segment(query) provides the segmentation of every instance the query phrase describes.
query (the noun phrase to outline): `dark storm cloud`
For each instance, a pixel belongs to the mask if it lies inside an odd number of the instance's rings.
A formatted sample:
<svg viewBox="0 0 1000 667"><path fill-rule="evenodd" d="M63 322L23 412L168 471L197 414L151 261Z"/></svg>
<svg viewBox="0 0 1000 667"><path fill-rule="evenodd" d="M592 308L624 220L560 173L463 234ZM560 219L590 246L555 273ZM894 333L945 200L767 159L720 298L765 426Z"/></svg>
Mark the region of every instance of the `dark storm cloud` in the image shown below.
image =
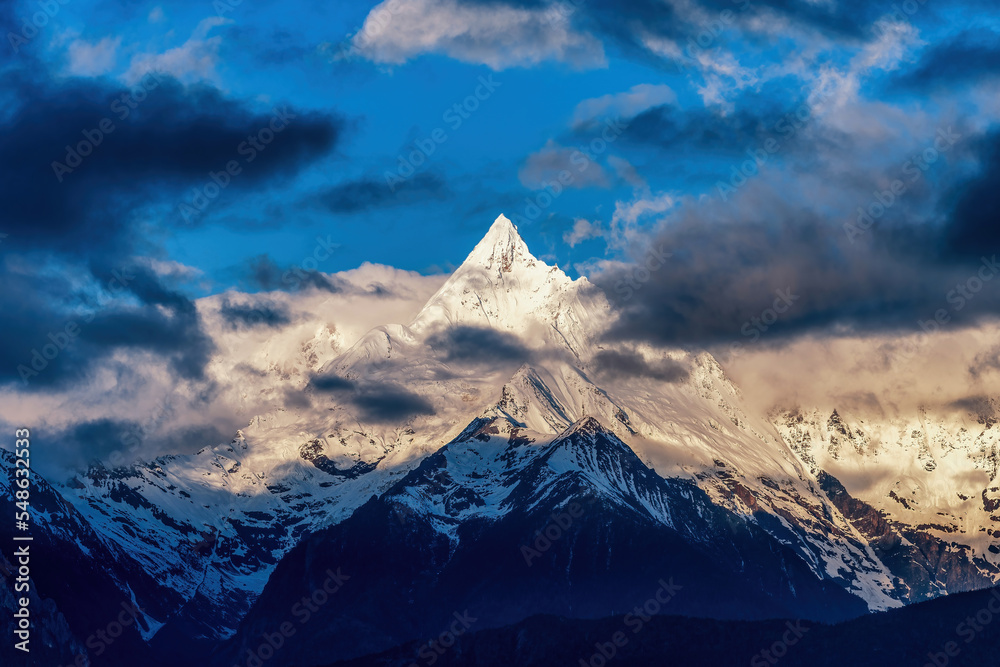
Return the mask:
<svg viewBox="0 0 1000 667"><path fill-rule="evenodd" d="M235 303L225 298L220 306L219 312L232 329L251 328L262 326L273 328L290 323L289 311L284 305L264 300L251 303Z"/></svg>
<svg viewBox="0 0 1000 667"><path fill-rule="evenodd" d="M57 441L64 452L76 460L77 465L90 463L96 460L105 460L115 452L120 452L131 441L131 435L141 430L139 422L114 420L105 418L76 424L63 433Z"/></svg>
<svg viewBox="0 0 1000 667"><path fill-rule="evenodd" d="M490 328L466 326L456 326L428 337L428 343L446 362L499 363L522 363L530 359L530 352L516 336Z"/></svg>
<svg viewBox="0 0 1000 667"><path fill-rule="evenodd" d="M152 352L167 360L172 370L184 379L202 380L204 367L214 349L213 343L204 331L194 303L181 293L171 289L145 266L126 265L113 269L94 264L90 269L104 289L118 297L129 295L133 299L103 304L93 303L88 295L76 292L70 282L54 277L45 278L7 273L1 277L4 289L0 290L0 304L5 316L5 326L0 329L0 383L13 383L23 391L64 385L68 382L81 379L92 366L108 358L117 349L132 349Z"/></svg>
<svg viewBox="0 0 1000 667"><path fill-rule="evenodd" d="M173 370L184 379L202 380L205 366L214 350L214 344L202 328L195 304L187 296L164 285L161 278L144 266L127 267L121 271L95 265L91 269L95 277L111 287L118 278L123 289L141 301L141 306L110 306L97 311L92 320L81 326L80 341L95 357L100 358L119 348L133 348L156 353L169 360Z"/></svg>
<svg viewBox="0 0 1000 667"><path fill-rule="evenodd" d="M233 436L221 430L214 424L184 424L175 428L150 433L146 425L135 421L103 418L74 424L62 430L49 432L44 426L40 432L51 445L45 466L62 473L66 470L83 469L90 465L101 463L109 467L128 465L139 459L148 459L143 455L143 451L155 451L159 453L189 453L207 444L227 442Z"/></svg>
<svg viewBox="0 0 1000 667"><path fill-rule="evenodd" d="M977 175L955 188L946 201L952 208L947 212L949 220L945 235L945 246L948 253L957 258L978 258L984 253L991 253L1000 251L1000 163L1000 131L978 139L973 145L981 166Z"/></svg>
<svg viewBox="0 0 1000 667"><path fill-rule="evenodd" d="M267 255L260 255L250 259L248 263L244 278L252 288L267 291L281 290L286 291L294 291L305 288L312 288L333 293L340 293L349 287L344 282L332 276L327 275L314 269L308 270L296 265L288 268L282 268Z"/></svg>
<svg viewBox="0 0 1000 667"><path fill-rule="evenodd" d="M359 410L359 417L363 420L377 422L393 422L419 415L430 415L435 413L433 406L426 399L402 386L384 382L376 383L361 383L332 374L312 376L309 384L310 388L321 393L332 394L336 400L350 404Z"/></svg>
<svg viewBox="0 0 1000 667"><path fill-rule="evenodd" d="M945 42L932 45L925 49L916 65L891 81L891 86L896 89L906 89L920 91L938 87L953 90L955 85L988 77L996 77L1000 71L1000 34L992 30L979 28L966 31Z"/></svg>
<svg viewBox="0 0 1000 667"><path fill-rule="evenodd" d="M682 146L698 150L741 154L749 146L759 145L765 140L779 135L783 115L772 111L760 111L742 107L731 113L725 113L711 108L685 109L670 105L662 105L642 112L627 122L629 128L621 135L624 142L656 147L670 152Z"/></svg>
<svg viewBox="0 0 1000 667"><path fill-rule="evenodd" d="M160 277L129 259L148 242L141 212L150 208L167 209L167 225L183 223L178 208L192 187L204 185L209 173L224 170L228 160L240 160L244 170L230 181L229 189L260 188L263 184L292 175L336 147L345 123L340 117L288 108L277 110L287 124L250 164L238 152L240 144L270 125L277 116L229 98L208 85L185 87L166 75L148 75L132 88L123 88L107 80L54 79L26 48L0 74L6 110L0 119L0 199L4 251L23 258L19 272L4 271L0 293L6 323L0 336L0 383L22 382L32 389L82 379L88 370L118 349L143 350L165 357L180 378L201 380L213 347L202 327L193 302ZM62 267L89 270L101 297L79 287L88 276L57 278L30 267Z"/></svg>
<svg viewBox="0 0 1000 667"><path fill-rule="evenodd" d="M166 75L147 75L137 87L129 90L98 82L71 79L61 86L39 83L21 71L3 77L11 107L0 122L0 167L6 176L0 183L0 206L4 210L5 229L14 247L57 247L66 252L88 252L96 248L116 250L130 246L129 212L147 204L180 202L186 187L203 185L210 171L219 172L232 160L240 161L244 171L231 179L230 189L257 187L267 179L290 175L312 160L330 151L337 143L343 124L339 118L289 108L278 112L286 117L287 126L248 164L237 147L273 121L274 114L255 111L207 86L184 87ZM68 166L72 173L53 166L53 162ZM81 153L79 164L67 153Z"/></svg>
<svg viewBox="0 0 1000 667"><path fill-rule="evenodd" d="M600 374L617 378L642 377L654 379L670 383L685 381L689 374L688 370L681 364L670 359L666 359L650 361L640 354L630 351L603 350L595 354L591 362L596 371Z"/></svg>
<svg viewBox="0 0 1000 667"><path fill-rule="evenodd" d="M353 390L356 386L354 382L348 379L332 374L321 375L313 376L309 383L310 387L322 392L337 392Z"/></svg>
<svg viewBox="0 0 1000 667"><path fill-rule="evenodd" d="M941 311L944 326L956 327L974 324L1000 312L1000 268L993 255L1000 255L1000 244L981 244L979 252L958 258L942 254L942 232L929 226L885 224L857 243L851 243L838 222L783 200L780 192L739 202L721 218L692 205L651 240L651 246L673 254L666 261L653 263L651 272L643 262L595 277L622 315L613 333L618 338L696 345L731 342L775 341L787 335L809 331L916 331Z"/></svg>
<svg viewBox="0 0 1000 667"><path fill-rule="evenodd" d="M361 412L362 419L378 422L392 422L419 415L431 415L435 412L433 406L424 398L400 386L385 384L366 386L350 400Z"/></svg>
<svg viewBox="0 0 1000 667"><path fill-rule="evenodd" d="M78 376L87 367L88 359L75 342L85 318L68 312L58 307L59 303L70 298L74 289L69 281L60 276L37 277L7 272L0 276L0 310L3 314L3 324L0 328L0 384L15 382L22 388L59 384L68 378ZM19 366L24 368L28 384L23 384Z"/></svg>
<svg viewBox="0 0 1000 667"><path fill-rule="evenodd" d="M450 191L442 177L428 172L422 172L412 176L392 190L383 178L367 177L334 186L316 195L314 201L328 210L337 213L355 213L376 208L407 205L433 199L444 199Z"/></svg>

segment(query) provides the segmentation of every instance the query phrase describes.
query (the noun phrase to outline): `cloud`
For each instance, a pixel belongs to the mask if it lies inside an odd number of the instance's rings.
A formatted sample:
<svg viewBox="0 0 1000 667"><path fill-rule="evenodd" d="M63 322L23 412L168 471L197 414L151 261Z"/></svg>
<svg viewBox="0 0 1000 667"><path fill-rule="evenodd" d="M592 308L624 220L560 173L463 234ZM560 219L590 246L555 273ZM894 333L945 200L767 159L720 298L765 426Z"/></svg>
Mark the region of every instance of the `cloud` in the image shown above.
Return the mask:
<svg viewBox="0 0 1000 667"><path fill-rule="evenodd" d="M372 209L414 204L429 200L442 200L450 194L444 179L429 172L422 172L412 176L391 190L384 179L367 177L333 186L315 195L314 200L328 210L338 213L356 213Z"/></svg>
<svg viewBox="0 0 1000 667"><path fill-rule="evenodd" d="M1000 345L994 345L987 349L977 353L968 368L968 372L975 380L986 374L992 372L1000 371Z"/></svg>
<svg viewBox="0 0 1000 667"><path fill-rule="evenodd" d="M532 189L541 189L552 183L568 188L609 187L610 181L603 167L598 163L588 158L586 154L578 149L559 145L550 139L541 150L528 156L518 173L521 184Z"/></svg>
<svg viewBox="0 0 1000 667"><path fill-rule="evenodd" d="M268 291L278 290L289 291L296 291L302 289L314 289L332 293L339 293L345 289L346 285L336 277L326 274L314 269L305 269L298 266L293 266L286 269L279 266L267 254L252 257L247 263L247 270L244 276L252 288Z"/></svg>
<svg viewBox="0 0 1000 667"><path fill-rule="evenodd" d="M454 326L444 331L431 335L426 343L437 352L445 362L467 362L477 364L515 363L524 363L531 357L530 352L516 336L490 328L484 328L468 326Z"/></svg>
<svg viewBox="0 0 1000 667"><path fill-rule="evenodd" d="M68 48L68 58L67 73L74 76L85 76L89 77L107 74L114 68L116 62L117 50L121 43L122 37L106 37L95 43L91 44L79 39L72 41Z"/></svg>
<svg viewBox="0 0 1000 667"><path fill-rule="evenodd" d="M208 37L212 29L232 22L232 20L217 16L212 16L201 20L188 40L181 46L169 49L161 53L141 53L133 56L130 66L122 78L128 85L133 85L149 72L163 72L184 83L193 83L201 81L215 82L217 78L216 68L218 61L218 53L221 43L221 36Z"/></svg>
<svg viewBox="0 0 1000 667"><path fill-rule="evenodd" d="M312 407L312 402L307 394L299 390L291 388L286 388L283 393L283 399L282 404L287 408L302 410L306 410Z"/></svg>
<svg viewBox="0 0 1000 667"><path fill-rule="evenodd" d="M92 368L109 361L118 350L132 350L153 353L167 362L180 379L201 380L214 346L201 327L201 321L193 302L179 292L171 289L147 267L133 264L117 267L95 263L90 267L92 284L76 295L71 309L66 303L74 293L73 287L62 278L51 276L47 278L32 274L8 273L5 278L6 289L0 295L0 303L5 313L5 326L0 334L0 384L13 384L23 391L35 391L83 381Z"/></svg>
<svg viewBox="0 0 1000 667"><path fill-rule="evenodd" d="M77 424L63 433L57 441L63 454L71 457L70 467L81 467L97 461L106 460L112 453L121 451L129 441L130 435L139 431L142 425L134 421L121 421L104 418Z"/></svg>
<svg viewBox="0 0 1000 667"><path fill-rule="evenodd" d="M798 406L874 415L886 420L899 416L924 419L923 413L966 409L975 412L978 402L971 398L979 395L996 396L999 376L994 369L987 369L970 380L969 370L982 350L988 350L995 345L997 320L992 320L979 327L944 327L938 333L926 334L917 327L904 331L871 331L858 335L830 336L822 331L772 342L746 346L734 356L727 345L709 350L718 357L734 382L745 390L744 396L756 409L765 410Z"/></svg>
<svg viewBox="0 0 1000 667"><path fill-rule="evenodd" d="M660 248L673 255L666 261L653 263L641 282L636 282L636 265L610 265L607 270L592 277L620 307L621 319L614 330L619 337L704 346L713 342L748 343L765 334L769 340L804 331L839 330L843 333L886 330L911 331L944 307L952 326L971 325L1000 308L1000 290L983 289L956 311L954 289L977 277L981 267L978 259L953 262L939 256L940 233L931 227L880 227L868 244L850 243L842 228L829 223L820 213L788 202L783 194L761 186L728 205L704 203L700 206L688 200L643 241L633 238L632 249L644 262L648 248ZM795 297L777 308L773 305L789 293ZM781 313L775 322L774 312L760 320L770 308Z"/></svg>
<svg viewBox="0 0 1000 667"><path fill-rule="evenodd" d="M648 190L648 184L635 167L627 160L618 156L610 155L607 161L614 169L619 178L630 184L633 188L644 191Z"/></svg>
<svg viewBox="0 0 1000 667"><path fill-rule="evenodd" d="M313 376L309 382L309 386L318 391L325 392L336 392L352 390L356 387L355 382L333 374Z"/></svg>
<svg viewBox="0 0 1000 667"><path fill-rule="evenodd" d="M754 108L752 100L746 99L746 105L740 100L736 111L730 113L718 108L701 108L683 109L674 105L662 105L645 110L627 121L628 130L622 137L623 142L637 145L654 147L673 155L686 155L682 149L708 151L715 153L743 154L749 146L759 146L766 138L777 135L775 129L784 116L774 107L774 102L765 102L763 108ZM794 109L797 105L789 104L788 109Z"/></svg>
<svg viewBox="0 0 1000 667"><path fill-rule="evenodd" d="M361 29L352 39L352 47L365 57L378 63L397 65L422 54L439 53L464 62L487 65L496 71L511 67L529 67L549 60L566 63L577 68L597 67L605 65L603 46L595 37L573 30L568 17L557 6L493 3L478 4L451 0L387 0L373 8Z"/></svg>
<svg viewBox="0 0 1000 667"><path fill-rule="evenodd" d="M2 334L0 381L34 391L83 381L103 364L111 364L119 353L148 353L167 363L179 379L201 381L213 348L192 301L180 293L178 284L191 278L191 272L138 253L151 247L150 232L169 233L181 216L175 213L187 187L204 182L207 173L226 164L249 133L267 125L271 117L206 86L185 87L168 76L144 78L141 88L128 90L103 79L48 79L38 63L27 58L0 73L10 106L0 121L0 202L4 212L3 303L6 321ZM336 146L345 123L336 116L288 109L294 116L281 137L230 185L236 191L281 182ZM50 360L39 356L54 339L63 341L70 339ZM121 101L140 90L145 94L133 109Z"/></svg>
<svg viewBox="0 0 1000 667"><path fill-rule="evenodd" d="M540 0L425 0L397 5L411 10L392 12L393 2L383 2L368 17L365 30L354 37L355 44L372 60L397 64L419 53L436 52L469 62L482 62L495 68L551 60L593 66L604 64L604 44L613 43L624 55L660 65L665 61L683 61L682 46L694 39L720 30L741 33L750 40L797 34L814 41L821 37L855 43L870 37L873 26L886 10L861 0L846 0L839 2L789 2L785 0L697 0L690 2L665 2L661 0L587 0L583 2L547 2ZM707 100L723 92L722 85L749 85L746 74L735 59L724 54L701 67L718 81L708 81L702 91ZM407 22L411 12L424 14ZM675 45L672 53L663 46Z"/></svg>
<svg viewBox="0 0 1000 667"><path fill-rule="evenodd" d="M199 443L198 448L207 444L216 444L229 441L233 434L221 430L211 423L186 423L155 434L147 433L147 425L137 421L102 418L77 423L60 430L41 428L42 432L53 445L44 466L61 474L71 471L83 470L92 465L122 466L131 464L138 460L151 460L150 452L188 452L192 450L191 443Z"/></svg>
<svg viewBox="0 0 1000 667"><path fill-rule="evenodd" d="M0 122L0 164L8 176L0 183L0 208L4 209L10 245L61 249L67 252L92 252L95 247L128 246L132 240L131 213L146 204L166 202L176 207L188 186L204 182L207 173L238 157L237 148L252 133L268 125L273 115L253 110L207 86L183 87L170 77L145 78L141 114L131 112L120 98L133 92L95 80L73 80L52 87L14 74L6 76L7 89L15 102ZM268 180L294 174L311 161L327 153L337 144L345 123L336 116L287 109L294 115L280 136L231 183L231 189L255 188ZM77 166L73 156L67 157L67 145L75 149L82 144L88 153ZM102 118L107 118L114 130L106 135L98 130ZM54 161L73 171L55 171ZM100 141L93 146L83 133Z"/></svg>
<svg viewBox="0 0 1000 667"><path fill-rule="evenodd" d="M563 241L573 248L584 241L602 236L604 231L599 223L594 223L578 217L574 222L572 229L566 231L563 235Z"/></svg>
<svg viewBox="0 0 1000 667"><path fill-rule="evenodd" d="M616 201L609 232L605 236L611 246L620 248L625 247L640 235L639 221L647 216L663 214L673 208L677 203L676 197L668 193L659 193L655 195L648 193L641 193L630 201Z"/></svg>
<svg viewBox="0 0 1000 667"><path fill-rule="evenodd" d="M953 189L945 205L954 202L947 214L951 223L947 228L945 235L947 252L955 256L976 260L983 255L1000 250L1000 229L997 224L997 211L1000 204L1000 131L981 138L972 144L980 165L978 173Z"/></svg>
<svg viewBox="0 0 1000 667"><path fill-rule="evenodd" d="M953 91L955 84L989 78L995 78L1000 70L1000 34L993 30L978 28L964 31L948 40L934 44L923 51L919 60L914 67L902 72L891 81L891 86L896 89L907 89L921 91L937 88Z"/></svg>
<svg viewBox="0 0 1000 667"><path fill-rule="evenodd" d="M624 350L602 350L595 354L590 362L592 366L599 374L614 378L630 378L634 377L649 378L669 383L681 382L687 379L689 372L681 363L669 358L654 360L648 360L640 353L623 349Z"/></svg>
<svg viewBox="0 0 1000 667"><path fill-rule="evenodd" d="M361 383L331 374L312 376L308 385L315 391L333 394L336 400L344 402L358 409L360 420L382 423L402 421L418 415L430 415L435 413L433 406L427 399L401 386L389 382L369 383Z"/></svg>
<svg viewBox="0 0 1000 667"><path fill-rule="evenodd" d="M627 91L584 100L579 103L573 113L572 124L577 127L610 116L632 117L650 108L675 103L677 99L676 94L669 86L662 84L638 84Z"/></svg>
<svg viewBox="0 0 1000 667"><path fill-rule="evenodd" d="M261 326L276 328L289 323L290 319L287 307L277 302L266 300L260 300L255 302L235 303L227 298L220 305L219 314L234 330L243 327L251 328Z"/></svg>
<svg viewBox="0 0 1000 667"><path fill-rule="evenodd" d="M360 415L362 419L375 422L398 422L419 415L431 415L435 413L433 406L427 399L400 386L383 383L376 386L368 386L352 397L351 402L361 411Z"/></svg>

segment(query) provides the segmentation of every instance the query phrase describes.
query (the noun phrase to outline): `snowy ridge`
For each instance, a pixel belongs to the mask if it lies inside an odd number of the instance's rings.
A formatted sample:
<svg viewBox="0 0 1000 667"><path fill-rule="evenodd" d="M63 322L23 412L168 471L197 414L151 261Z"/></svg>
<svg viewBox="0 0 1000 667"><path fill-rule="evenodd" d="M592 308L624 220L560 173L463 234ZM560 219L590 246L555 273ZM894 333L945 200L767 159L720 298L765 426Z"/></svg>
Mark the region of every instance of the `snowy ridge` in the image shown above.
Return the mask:
<svg viewBox="0 0 1000 667"><path fill-rule="evenodd" d="M444 455L465 496L440 500L400 498L399 502L434 517L444 532L471 518L483 519L527 500L504 486L513 469L544 464L557 480L559 470L603 471L587 479L607 496L667 526L675 524L671 508L610 462L588 458L587 448L555 445L573 429L595 422L659 475L697 485L715 504L735 513L794 550L820 580L833 580L877 610L907 601L907 585L871 546L865 527L846 518L821 488L820 474L854 459L893 467L897 443L915 454L913 471L891 479L899 498L917 499L907 484L933 461L941 471L958 459L968 460L955 471L976 470L975 488L996 487L997 457L993 431L922 426L918 446L899 434L911 424L887 426L876 435L855 424L832 446L826 422L814 414L801 423L755 414L712 356L605 340L612 314L605 297L585 279L573 279L533 257L510 221L501 215L466 260L407 324L384 324L353 340L319 321L293 356L280 348L281 332L262 343L257 353L271 359L285 389L310 397L307 406L282 406L250 420L231 442L127 468L94 470L59 488L107 544L130 554L185 601L155 622L194 616L207 636L226 637L259 594L277 563L304 535L343 520L374 495L383 494L430 457ZM996 489L962 500L946 488L950 478L939 474L940 486L921 500L919 518L898 507L888 511L901 522L958 526L976 557L992 559L994 508L975 513L972 502L993 508ZM447 334L462 329L493 332L523 351L523 359L449 358ZM377 393L390 390L422 408L396 418L384 418L366 408ZM476 418L498 431L483 440L462 435ZM312 382L316 376L344 386L325 392ZM626 373L610 354L626 355L636 367ZM239 389L249 395L264 394L265 389L251 385ZM871 454L874 441L880 442L881 459ZM944 509L955 514L953 521L937 514Z"/></svg>

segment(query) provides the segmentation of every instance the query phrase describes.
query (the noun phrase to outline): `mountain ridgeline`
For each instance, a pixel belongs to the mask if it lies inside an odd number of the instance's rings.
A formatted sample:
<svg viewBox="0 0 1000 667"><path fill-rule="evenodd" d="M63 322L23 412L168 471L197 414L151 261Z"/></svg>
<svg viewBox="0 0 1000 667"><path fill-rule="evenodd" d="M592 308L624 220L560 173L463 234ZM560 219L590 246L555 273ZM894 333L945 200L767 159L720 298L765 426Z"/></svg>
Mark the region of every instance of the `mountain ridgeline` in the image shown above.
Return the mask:
<svg viewBox="0 0 1000 667"><path fill-rule="evenodd" d="M995 585L1000 578L1000 492L995 422L974 411L889 418L812 405L760 415L710 354L618 341L610 337L616 315L599 289L533 257L512 223L501 215L463 263L408 324L385 324L337 349L326 340L302 348L309 357L291 371L275 369L247 392L273 387L301 397L254 418L228 442L113 469L97 464L67 480L38 481L35 498L46 507L37 520L37 631L53 664L131 665L186 660L208 665L390 665L597 664L613 650L615 664L775 664L760 652L783 641L784 664L842 664L846 640L875 655L888 648L871 633L927 630L912 646L951 641L962 606L988 605L986 594L952 595ZM111 642L93 638L128 609L130 623ZM948 664L972 664L987 631ZM10 492L14 476L12 459L4 454L2 482Z"/></svg>

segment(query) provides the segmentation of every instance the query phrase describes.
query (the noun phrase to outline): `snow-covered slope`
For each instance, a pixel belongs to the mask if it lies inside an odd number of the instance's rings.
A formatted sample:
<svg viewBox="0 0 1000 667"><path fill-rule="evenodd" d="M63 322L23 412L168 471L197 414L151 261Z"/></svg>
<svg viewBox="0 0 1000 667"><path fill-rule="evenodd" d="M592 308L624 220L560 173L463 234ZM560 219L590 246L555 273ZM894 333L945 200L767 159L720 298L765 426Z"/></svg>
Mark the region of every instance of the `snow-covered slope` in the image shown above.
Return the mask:
<svg viewBox="0 0 1000 667"><path fill-rule="evenodd" d="M555 435L533 432L506 416L477 417L460 435L377 498L370 500L346 521L307 537L281 562L234 639L226 643L214 663L220 667L253 650L262 633L281 621L283 611L324 578L331 565L349 578L333 603L317 609L317 619L301 629L282 655L287 664L318 665L379 650L440 631L459 608L475 618L478 631L543 613L599 618L650 596L650 584L669 578L682 591L670 601L670 613L727 618L793 617L832 620L861 615L867 606L833 580L818 578L792 547L771 536L756 523L718 506L690 480L664 479L642 463L629 447L592 417L583 417ZM347 627L353 631L332 633L328 629Z"/></svg>
<svg viewBox="0 0 1000 667"><path fill-rule="evenodd" d="M912 583L911 599L923 599L943 593L976 589L997 581L1000 574L1000 490L997 477L1000 464L1000 438L991 402L984 399L980 404L955 406L945 410L920 409L915 417L893 417L883 413L843 412L833 408L776 412L771 418L781 435L813 471L835 477L852 497L869 505L870 511L858 513L863 530L872 531L872 518L885 523L911 553L905 559L925 574Z"/></svg>
<svg viewBox="0 0 1000 667"><path fill-rule="evenodd" d="M265 391L250 380L239 391L256 396L281 396L270 411L255 417L228 443L209 445L193 455L164 457L148 463L110 470L96 467L60 489L108 545L127 553L176 594L178 602L151 619L150 628L188 626L206 638L228 637L264 587L276 564L303 536L341 522L372 497L383 493L428 457L459 436L474 418L499 419L542 439L555 437L588 416L628 447L662 477L694 482L713 502L792 550L820 582L834 582L875 610L896 606L914 597L908 579L914 571L885 560L880 538L834 493L815 448L802 446L805 429L789 417L774 423L754 412L711 355L622 343L606 337L614 316L603 294L583 278L576 280L533 257L510 221L501 215L469 256L407 324L380 325L354 340L318 321L294 353L281 349L282 332L260 342L256 354L277 360ZM907 502L915 498L908 473L894 467L893 452L885 448L877 476ZM972 516L963 528L977 557L988 552L992 520L986 512ZM963 505L940 490L922 499L920 523L939 511L959 512ZM942 427L926 441L936 466L950 465L949 456L933 438L967 437ZM822 442L827 428L813 417L807 438ZM985 453L981 478L996 480L995 447L991 473ZM853 441L835 451L856 452ZM629 494L628 482L619 479L621 494ZM501 502L490 511L512 509Z"/></svg>

